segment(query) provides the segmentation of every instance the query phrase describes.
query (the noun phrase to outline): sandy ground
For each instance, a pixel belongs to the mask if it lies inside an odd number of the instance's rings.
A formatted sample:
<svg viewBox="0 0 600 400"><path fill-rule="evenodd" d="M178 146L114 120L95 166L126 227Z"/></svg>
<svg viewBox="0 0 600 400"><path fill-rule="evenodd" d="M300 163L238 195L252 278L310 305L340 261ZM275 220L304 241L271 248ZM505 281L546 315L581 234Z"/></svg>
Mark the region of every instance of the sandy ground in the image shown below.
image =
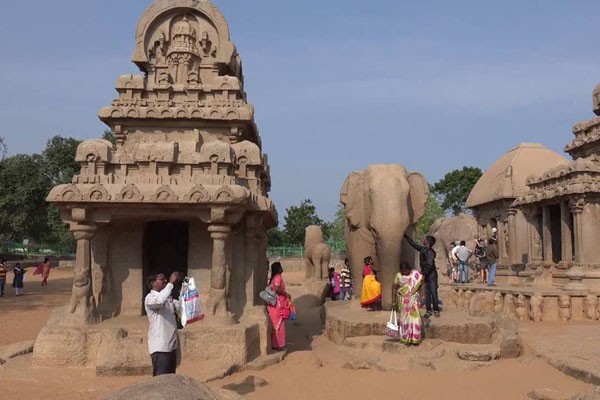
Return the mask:
<svg viewBox="0 0 600 400"><path fill-rule="evenodd" d="M320 335L321 326L317 310L299 310L300 319L288 326L289 355L282 363L258 372L242 372L210 384L234 390L250 399L273 399L283 396L287 399L329 399L334 398L357 399L459 399L463 400L498 399L527 399L527 393L536 388L551 388L572 395L591 386L563 374L528 352L520 359L499 361L488 367L466 372L438 372L427 369L402 372L382 372L370 370L355 370L342 368L345 362L343 351ZM16 357L0 367L0 400L21 399L101 399L113 390L148 377L97 378L90 369L69 369L35 368L30 366L31 355ZM5 297L0 299L0 345L34 339L47 320L51 309L67 302L71 288L71 271L53 270L48 287L39 287L39 278L29 275L25 283L25 296L15 297L10 286ZM207 367L190 363L184 361L179 372L194 377L198 371ZM547 339L566 326L554 324L538 331ZM292 291L294 283L300 282L301 273L286 273L286 280Z"/></svg>

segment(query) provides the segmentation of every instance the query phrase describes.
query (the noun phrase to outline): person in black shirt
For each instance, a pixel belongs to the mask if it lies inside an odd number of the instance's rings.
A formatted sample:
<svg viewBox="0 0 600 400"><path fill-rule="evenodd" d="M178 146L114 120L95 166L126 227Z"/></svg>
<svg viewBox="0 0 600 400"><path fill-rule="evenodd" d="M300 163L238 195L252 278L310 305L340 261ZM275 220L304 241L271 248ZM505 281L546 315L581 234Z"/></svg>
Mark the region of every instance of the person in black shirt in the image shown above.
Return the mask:
<svg viewBox="0 0 600 400"><path fill-rule="evenodd" d="M418 244L408 236L404 234L404 237L413 248L419 252L421 273L423 274L425 281L425 302L427 313L423 316L428 319L432 314L436 317L440 316L438 292L438 275L435 263L436 253L432 248L436 241L436 239L432 236L426 236L423 240L423 245Z"/></svg>

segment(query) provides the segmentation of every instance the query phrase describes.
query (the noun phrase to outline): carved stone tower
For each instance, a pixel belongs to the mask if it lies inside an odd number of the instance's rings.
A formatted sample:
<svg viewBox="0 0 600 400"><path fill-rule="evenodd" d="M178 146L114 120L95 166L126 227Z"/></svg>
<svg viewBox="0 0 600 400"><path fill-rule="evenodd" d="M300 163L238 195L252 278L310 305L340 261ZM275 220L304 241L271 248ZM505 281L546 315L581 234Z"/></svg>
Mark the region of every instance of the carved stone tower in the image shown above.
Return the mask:
<svg viewBox="0 0 600 400"><path fill-rule="evenodd" d="M95 325L106 319L142 316L146 277L151 273L181 271L195 278L207 306L207 321L236 321L244 318L260 301L257 294L267 284L266 231L277 224L277 213L269 196L270 174L267 156L262 153L260 137L255 123L253 106L247 102L240 58L230 38L227 24L222 14L207 0L157 0L147 10L138 23L133 61L140 69L143 75L122 75L116 81L117 99L99 111L99 118L110 127L116 139L116 145L104 140L88 140L79 146L76 158L82 168L71 184L54 187L47 199L61 208L63 221L69 223L77 241L76 269L71 302L59 325L48 325L45 334L66 325L82 327ZM43 351L39 347L35 359L44 360ZM53 338L48 346L58 345Z"/></svg>

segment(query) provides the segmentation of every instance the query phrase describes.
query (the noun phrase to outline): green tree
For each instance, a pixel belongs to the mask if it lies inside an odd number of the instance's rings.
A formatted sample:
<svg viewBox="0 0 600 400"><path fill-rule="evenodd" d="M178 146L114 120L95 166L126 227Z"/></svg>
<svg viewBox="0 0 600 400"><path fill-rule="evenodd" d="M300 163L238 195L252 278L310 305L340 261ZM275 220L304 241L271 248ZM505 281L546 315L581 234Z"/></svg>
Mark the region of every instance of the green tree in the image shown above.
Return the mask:
<svg viewBox="0 0 600 400"><path fill-rule="evenodd" d="M36 240L42 240L46 233L47 223L47 206L45 200L50 184L48 177L42 173L44 166L44 159L39 154L29 155L20 154L6 158L0 162L0 232L5 239L18 240L29 238Z"/></svg>
<svg viewBox="0 0 600 400"><path fill-rule="evenodd" d="M116 143L116 138L113 133L110 129L105 129L103 133L103 139L110 141L114 146Z"/></svg>
<svg viewBox="0 0 600 400"><path fill-rule="evenodd" d="M325 222L317 216L315 207L310 199L306 199L298 206L292 206L286 209L285 224L284 233L285 231L285 241L286 245L301 246L304 244L305 228L310 225L318 225L322 228L325 240L329 238L331 228L331 224Z"/></svg>
<svg viewBox="0 0 600 400"><path fill-rule="evenodd" d="M278 227L276 227L271 229L267 232L268 238L268 246L271 247L280 247L285 246L285 233Z"/></svg>
<svg viewBox="0 0 600 400"><path fill-rule="evenodd" d="M482 175L481 169L474 167L468 167L466 166L461 169L454 170L447 174L439 181L433 185L433 193L442 201L441 206L444 211L451 210L454 215L458 215L465 210L465 204L468 196L474 186Z"/></svg>
<svg viewBox="0 0 600 400"><path fill-rule="evenodd" d="M70 137L66 138L57 135L53 137L48 141L45 149L42 154L44 168L44 172L50 180L51 185L56 185L71 182L74 175L78 173L80 168L78 164L75 160L76 151L81 141L74 139Z"/></svg>
<svg viewBox="0 0 600 400"><path fill-rule="evenodd" d="M336 243L340 243L345 241L345 234L346 218L345 209L343 205L339 204L335 214L334 219L331 224L331 239Z"/></svg>
<svg viewBox="0 0 600 400"><path fill-rule="evenodd" d="M444 212L439 202L434 195L430 193L425 208L425 212L423 216L417 225L416 229L416 233L418 241L422 240L429 231L433 223L439 218L443 216Z"/></svg>
<svg viewBox="0 0 600 400"><path fill-rule="evenodd" d="M0 136L0 161L2 161L6 155L8 149L4 138Z"/></svg>

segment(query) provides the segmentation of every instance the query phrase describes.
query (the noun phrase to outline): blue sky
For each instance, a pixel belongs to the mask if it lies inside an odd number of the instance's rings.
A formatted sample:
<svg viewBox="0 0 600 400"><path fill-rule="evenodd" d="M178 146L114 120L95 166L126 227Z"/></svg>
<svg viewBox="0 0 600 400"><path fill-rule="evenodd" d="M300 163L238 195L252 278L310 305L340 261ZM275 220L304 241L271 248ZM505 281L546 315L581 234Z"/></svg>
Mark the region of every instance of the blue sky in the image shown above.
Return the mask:
<svg viewBox="0 0 600 400"><path fill-rule="evenodd" d="M310 197L322 218L331 219L338 204L339 190L347 174L373 163L399 163L424 174L432 184L454 169L468 164L484 169L519 142L539 142L560 153L572 138L571 125L591 117L591 92L600 79L600 58L598 32L599 1L534 0L524 1L361 1L357 0L299 1L265 0L246 1L214 0L229 22L233 40L242 56L249 101L254 104L265 152L269 154L273 184L271 194L283 219L286 208ZM118 75L137 71L130 60L134 47L134 27L150 0L58 0L50 2L13 2L3 6L0 15L0 136L5 137L10 154L40 152L51 135L59 134L83 139L99 137L104 129L96 112L115 97L114 83Z"/></svg>

